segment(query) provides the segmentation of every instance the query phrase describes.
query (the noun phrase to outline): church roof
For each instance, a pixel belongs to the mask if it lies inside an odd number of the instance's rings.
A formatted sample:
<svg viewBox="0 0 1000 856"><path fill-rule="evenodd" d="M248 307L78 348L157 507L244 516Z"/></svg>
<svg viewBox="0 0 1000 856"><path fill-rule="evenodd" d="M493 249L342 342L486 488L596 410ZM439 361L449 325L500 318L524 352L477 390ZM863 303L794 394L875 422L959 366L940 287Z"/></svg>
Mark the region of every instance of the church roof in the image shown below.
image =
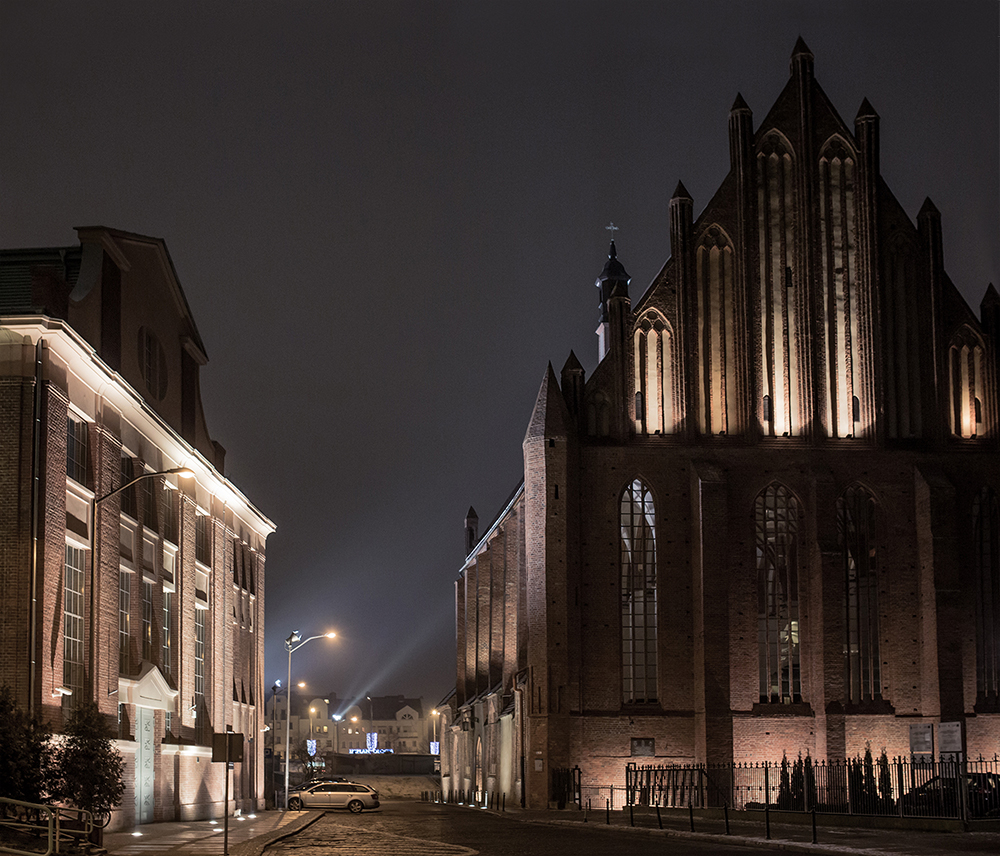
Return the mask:
<svg viewBox="0 0 1000 856"><path fill-rule="evenodd" d="M631 279L621 262L617 258L616 247L613 239L610 245L608 259L597 282L600 283L611 280L623 280L627 282Z"/></svg>
<svg viewBox="0 0 1000 856"><path fill-rule="evenodd" d="M561 392L551 364L549 363L537 396L525 438L526 443L529 439L538 438L567 437L569 414L564 398Z"/></svg>

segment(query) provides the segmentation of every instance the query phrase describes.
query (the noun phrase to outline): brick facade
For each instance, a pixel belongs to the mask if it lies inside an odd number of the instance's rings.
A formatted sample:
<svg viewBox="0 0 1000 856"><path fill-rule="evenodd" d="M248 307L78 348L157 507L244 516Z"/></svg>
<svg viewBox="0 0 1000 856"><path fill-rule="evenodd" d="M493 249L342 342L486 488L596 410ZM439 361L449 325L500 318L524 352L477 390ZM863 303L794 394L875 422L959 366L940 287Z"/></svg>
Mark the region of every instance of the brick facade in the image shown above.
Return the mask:
<svg viewBox="0 0 1000 856"><path fill-rule="evenodd" d="M0 639L0 681L12 687L21 705L38 712L58 732L70 707L80 695L94 698L115 730L126 762L126 797L112 819L112 829L150 821L212 817L223 811L224 765L211 763L211 734L229 729L245 734L245 760L233 770L230 808L252 810L263 806L263 639L265 544L274 527L223 475L224 450L208 436L201 408L197 369L208 360L163 241L96 227L79 230L81 245L63 250L0 250L5 276L0 295ZM83 637L78 686L68 686L64 661L78 632ZM196 614L205 619L204 682L196 681ZM82 583L67 592L67 550L82 558ZM85 454L68 446L68 415L85 431ZM119 491L128 470L141 479L130 489ZM207 537L200 551L196 536L200 516ZM193 479L165 471L188 467ZM67 461L84 455L82 471Z"/></svg>
<svg viewBox="0 0 1000 856"><path fill-rule="evenodd" d="M730 115L731 171L698 217L682 184L670 204L671 258L635 304L614 244L600 278L599 365L588 379L572 353L558 380L549 366L524 439L524 483L492 524L472 540L457 583L457 689L444 731L442 770L448 791L496 791L535 809L559 800L556 771L580 767L584 784L622 786L626 763L779 761L783 754L835 760L873 750L906 755L911 724L961 722L968 757L1000 752L1000 612L988 593L999 589L996 496L1000 489L996 384L1000 299L991 285L976 316L943 271L941 218L929 199L912 222L879 175L878 115L865 100L850 129L813 79L813 56L800 40L793 53L789 83L756 131L750 109L738 96Z"/></svg>

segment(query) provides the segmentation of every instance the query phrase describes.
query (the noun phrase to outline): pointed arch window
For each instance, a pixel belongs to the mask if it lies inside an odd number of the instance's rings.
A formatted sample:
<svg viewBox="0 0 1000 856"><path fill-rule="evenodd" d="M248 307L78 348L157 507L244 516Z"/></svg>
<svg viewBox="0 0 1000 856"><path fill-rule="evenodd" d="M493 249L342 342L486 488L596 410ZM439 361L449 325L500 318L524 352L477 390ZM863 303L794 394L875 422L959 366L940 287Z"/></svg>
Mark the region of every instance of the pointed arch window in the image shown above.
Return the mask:
<svg viewBox="0 0 1000 856"><path fill-rule="evenodd" d="M881 699L880 653L879 646L879 598L877 526L877 504L870 492L858 485L847 490L837 501L838 533L844 572L845 598L845 637L844 641L847 700L854 704Z"/></svg>
<svg viewBox="0 0 1000 856"><path fill-rule="evenodd" d="M696 308L698 323L697 362L697 428L701 434L737 433L740 429L735 392L736 388L737 316L738 301L735 295L733 245L721 226L713 224L704 231L699 239L695 258Z"/></svg>
<svg viewBox="0 0 1000 856"><path fill-rule="evenodd" d="M657 589L655 511L652 495L642 480L636 478L623 490L620 507L621 575L622 687L625 704L657 702Z"/></svg>
<svg viewBox="0 0 1000 856"><path fill-rule="evenodd" d="M759 361L756 367L757 387L772 403L771 419L760 427L765 434L795 436L802 432L801 402L799 396L800 351L798 347L800 320L795 287L795 249L799 232L796 193L796 165L789 142L778 133L769 133L761 143L757 155L757 189L759 281L753 307L757 338L760 344Z"/></svg>
<svg viewBox="0 0 1000 856"><path fill-rule="evenodd" d="M606 437L610 435L610 405L606 396L601 392L589 399L587 406L587 413L588 435L593 436Z"/></svg>
<svg viewBox="0 0 1000 856"><path fill-rule="evenodd" d="M976 585L976 643L977 695L980 702L988 701L994 704L1000 703L1000 542L1000 516L996 494L992 489L984 487L974 502L973 511L974 531L973 539Z"/></svg>
<svg viewBox="0 0 1000 856"><path fill-rule="evenodd" d="M821 286L827 364L826 413L827 430L831 436L840 437L856 434L855 422L860 422L860 404L855 412L854 400L860 388L861 304L857 266L857 219L855 195L855 156L844 139L836 136L824 146L819 162L819 206Z"/></svg>
<svg viewBox="0 0 1000 856"><path fill-rule="evenodd" d="M801 701L798 583L798 503L786 486L774 484L762 491L755 500L754 513L758 609L759 695L761 703L789 703Z"/></svg>
<svg viewBox="0 0 1000 856"><path fill-rule="evenodd" d="M636 392L635 401L635 430L641 434L673 434L675 420L673 396L674 384L672 374L673 359L671 329L664 318L655 311L649 310L637 323L633 338L634 375Z"/></svg>
<svg viewBox="0 0 1000 856"><path fill-rule="evenodd" d="M952 434L959 437L971 439L982 435L985 430L983 423L984 371L985 351L982 342L970 328L964 327L953 339L949 347L950 425Z"/></svg>

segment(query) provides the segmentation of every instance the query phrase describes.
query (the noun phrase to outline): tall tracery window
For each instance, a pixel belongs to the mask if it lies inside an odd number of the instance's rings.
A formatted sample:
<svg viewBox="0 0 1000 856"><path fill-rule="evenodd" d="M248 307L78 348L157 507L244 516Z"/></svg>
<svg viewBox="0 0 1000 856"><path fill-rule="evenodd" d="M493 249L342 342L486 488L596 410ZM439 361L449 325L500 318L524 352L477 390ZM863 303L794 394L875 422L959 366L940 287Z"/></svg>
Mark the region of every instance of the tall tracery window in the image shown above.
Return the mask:
<svg viewBox="0 0 1000 856"><path fill-rule="evenodd" d="M636 388L636 429L637 433L656 434L673 433L675 422L671 369L673 357L671 331L664 319L655 312L648 312L637 324L634 335L634 368Z"/></svg>
<svg viewBox="0 0 1000 856"><path fill-rule="evenodd" d="M759 260L760 282L755 309L758 338L761 344L760 361L757 367L758 390L772 402L771 420L762 420L761 429L765 435L793 436L801 433L803 427L800 415L798 329L800 321L797 309L797 284L802 278L796 276L794 255L799 229L797 218L795 163L788 143L779 134L770 134L762 142L757 156Z"/></svg>
<svg viewBox="0 0 1000 856"><path fill-rule="evenodd" d="M798 554L797 533L799 512L797 501L788 489L781 485L771 485L759 494L754 505L754 519L757 575L759 667L759 696L762 703L788 703L801 701L798 583Z"/></svg>
<svg viewBox="0 0 1000 856"><path fill-rule="evenodd" d="M848 489L837 501L838 534L844 570L845 592L845 664L848 701L855 703L881 699L878 603L878 549L876 529L877 507L874 497L864 488L856 486Z"/></svg>
<svg viewBox="0 0 1000 856"><path fill-rule="evenodd" d="M655 510L652 496L647 486L639 479L635 479L623 491L620 509L621 557L622 682L624 703L647 703L657 701L657 595Z"/></svg>
<svg viewBox="0 0 1000 856"><path fill-rule="evenodd" d="M984 488L975 499L973 509L974 533L973 541L976 583L976 595L977 695L982 700L1000 701L1000 516L996 494L989 488Z"/></svg>
<svg viewBox="0 0 1000 856"><path fill-rule="evenodd" d="M697 428L703 434L736 433L739 429L736 390L736 314L738 301L735 296L733 250L731 242L720 227L712 224L701 236L696 253L696 267L698 330L698 383Z"/></svg>
<svg viewBox="0 0 1000 856"><path fill-rule="evenodd" d="M843 140L834 138L824 149L819 162L820 196L821 285L824 304L828 385L826 391L827 430L831 436L846 437L860 430L860 399L857 420L854 414L853 398L860 389L860 297L858 287L856 239L855 162Z"/></svg>
<svg viewBox="0 0 1000 856"><path fill-rule="evenodd" d="M965 327L952 340L949 351L950 411L950 425L952 434L964 438L973 438L984 435L983 415L985 351L982 343L970 328Z"/></svg>

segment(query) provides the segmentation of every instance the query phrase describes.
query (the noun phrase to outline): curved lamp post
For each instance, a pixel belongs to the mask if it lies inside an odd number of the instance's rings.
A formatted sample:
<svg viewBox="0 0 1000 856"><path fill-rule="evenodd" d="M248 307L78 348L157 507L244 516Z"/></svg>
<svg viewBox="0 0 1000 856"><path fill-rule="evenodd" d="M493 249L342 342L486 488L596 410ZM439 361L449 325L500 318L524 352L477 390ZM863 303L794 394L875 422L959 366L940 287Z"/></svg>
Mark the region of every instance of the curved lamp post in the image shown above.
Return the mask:
<svg viewBox="0 0 1000 856"><path fill-rule="evenodd" d="M90 651L89 664L94 697L96 701L97 689L96 662L96 646L93 641L96 632L95 609L95 591L98 565L97 546L97 509L101 503L121 493L137 483L146 479L175 474L183 478L195 477L194 471L186 466L179 466L163 471L141 474L117 488L99 497L95 496L90 503L90 572ZM114 694L109 688L108 695Z"/></svg>
<svg viewBox="0 0 1000 856"><path fill-rule="evenodd" d="M321 634L302 639L299 631L293 631L285 641L285 645L288 652L288 683L286 727L285 757L284 794L285 809L288 810L289 776L291 751L290 742L290 726L291 712L290 708L291 696L291 662L292 654L309 642L319 638L325 638L332 639L336 637L336 633L331 631L325 634Z"/></svg>

